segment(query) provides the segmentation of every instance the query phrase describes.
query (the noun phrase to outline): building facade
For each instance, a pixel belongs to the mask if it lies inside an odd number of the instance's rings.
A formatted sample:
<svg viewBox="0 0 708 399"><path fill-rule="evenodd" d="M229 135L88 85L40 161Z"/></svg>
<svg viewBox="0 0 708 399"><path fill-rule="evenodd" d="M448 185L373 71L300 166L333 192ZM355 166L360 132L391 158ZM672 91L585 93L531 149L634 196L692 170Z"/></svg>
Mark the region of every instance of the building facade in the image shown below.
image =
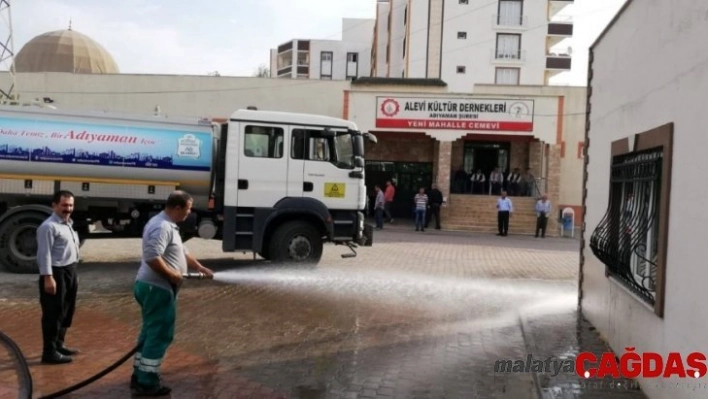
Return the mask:
<svg viewBox="0 0 708 399"><path fill-rule="evenodd" d="M679 8L669 1L628 1L590 49L588 119L585 193L586 222L581 246L580 303L584 314L618 354L629 347L639 354L658 353L661 357L659 378L651 378L643 373L636 378L642 389L652 399L705 398L707 394L705 368L696 376L694 367L686 363L687 356L692 352L708 353L708 345L704 338L708 332L701 308L707 296L704 285L708 275L703 255L699 250L705 243L705 229L708 213L699 203L708 190L700 178L707 168L700 161L708 151L708 141L705 136L706 113L701 109L708 91L708 74L702 39L708 35L708 26L703 18L708 14L708 3L697 0L685 2ZM665 377L664 371L670 371L668 355L673 352L681 355L680 369L687 373L686 379L676 375ZM660 63L655 60L672 60Z"/></svg>
<svg viewBox="0 0 708 399"><path fill-rule="evenodd" d="M342 19L342 40L295 39L281 44L276 48L270 50L271 57L270 64L271 77L276 78L316 79L333 80L347 80L370 75L371 46L375 21L370 19Z"/></svg>
<svg viewBox="0 0 708 399"><path fill-rule="evenodd" d="M410 203L417 189L437 184L449 202L443 210L443 228L485 232L496 232L496 199L502 189L506 189L516 203L518 212L511 223L513 233L533 234L535 225L534 205L537 197L546 192L553 204L553 213L549 226L552 235L558 235L557 223L563 209L574 215L576 224L581 223L582 151L586 89L536 86L510 86L501 91L494 85L475 85L475 92L468 94L451 93L441 80L385 79L372 78L353 81L351 90L345 94L345 118L355 121L360 128L375 133L380 143L367 149L367 186L384 183L391 178L397 185L397 198L394 204L394 216L403 217L410 215ZM508 179L510 174L524 175L528 172L532 176L527 192L523 192L523 179L516 185ZM503 174L504 180L499 188L491 184L491 174L496 169ZM484 175L484 184L475 185L470 181L475 171Z"/></svg>
<svg viewBox="0 0 708 399"><path fill-rule="evenodd" d="M378 0L376 11L376 23L372 56L372 77L407 78L439 78L446 82L452 92L471 92L475 84L528 85L549 85L552 77L571 70L573 23L568 6L573 4L573 0L500 0L484 3L466 0Z"/></svg>

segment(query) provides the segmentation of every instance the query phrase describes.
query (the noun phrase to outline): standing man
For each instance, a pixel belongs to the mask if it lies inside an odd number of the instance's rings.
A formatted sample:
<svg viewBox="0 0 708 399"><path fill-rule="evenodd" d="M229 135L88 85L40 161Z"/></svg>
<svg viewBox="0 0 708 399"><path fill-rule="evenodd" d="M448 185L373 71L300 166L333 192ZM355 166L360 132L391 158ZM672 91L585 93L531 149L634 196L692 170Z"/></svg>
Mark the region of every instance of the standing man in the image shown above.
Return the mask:
<svg viewBox="0 0 708 399"><path fill-rule="evenodd" d="M43 341L43 350L41 362L47 364L59 364L68 363L73 360L71 356L77 354L77 350L66 347L64 343L67 330L71 326L75 309L78 286L76 266L79 260L79 238L77 233L73 228L73 222L70 217L74 208L74 195L68 191L59 191L54 194L52 201L53 213L38 228L36 234L38 248L37 253L37 261L39 269L39 291L42 314L41 322Z"/></svg>
<svg viewBox="0 0 708 399"><path fill-rule="evenodd" d="M386 187L384 195L385 202L384 211L389 223L392 223L394 219L393 219L391 211L392 211L393 202L395 197L395 188L390 180L386 182Z"/></svg>
<svg viewBox="0 0 708 399"><path fill-rule="evenodd" d="M165 354L173 339L175 326L177 294L182 281L182 275L187 272L188 267L212 277L214 272L202 265L184 248L177 224L185 220L190 213L193 201L190 195L183 191L175 191L168 197L165 209L150 219L143 232L143 248L142 259L134 286L134 296L141 308L142 318L142 327L138 341L138 349L135 356L134 369L131 379L131 387L134 394L152 396L168 395L172 389L161 384L159 369Z"/></svg>
<svg viewBox="0 0 708 399"><path fill-rule="evenodd" d="M508 236L509 219L512 212L513 214L513 205L511 201L507 196L507 192L502 190L501 197L497 200L498 218L498 236Z"/></svg>
<svg viewBox="0 0 708 399"><path fill-rule="evenodd" d="M443 203L443 196L441 191L439 191L436 184L432 184L431 189L427 195L428 195L430 211L426 213L425 228L428 228L430 221L433 216L435 217L435 230L441 230L440 211L441 207Z"/></svg>
<svg viewBox="0 0 708 399"><path fill-rule="evenodd" d="M416 231L425 231L425 220L426 210L428 203L428 197L425 193L425 190L422 186L414 197L415 211L415 219Z"/></svg>
<svg viewBox="0 0 708 399"><path fill-rule="evenodd" d="M470 179L472 183L472 194L483 194L485 190L484 189L484 184L486 181L486 177L479 168L476 173L472 175Z"/></svg>
<svg viewBox="0 0 708 399"><path fill-rule="evenodd" d="M376 226L377 229L383 229L383 221L384 205L385 203L383 191L382 191L380 186L376 184L375 189L375 193L376 193L374 209L375 214Z"/></svg>
<svg viewBox="0 0 708 399"><path fill-rule="evenodd" d="M502 173L499 167L496 167L492 172L489 179L492 193L494 195L498 195L502 189L504 178Z"/></svg>
<svg viewBox="0 0 708 399"><path fill-rule="evenodd" d="M537 219L535 238L539 237L539 229L541 232L541 237L545 239L545 234L548 218L550 214L551 208L551 204L549 200L548 202L547 194L544 193L542 197L536 204L535 211L536 209Z"/></svg>

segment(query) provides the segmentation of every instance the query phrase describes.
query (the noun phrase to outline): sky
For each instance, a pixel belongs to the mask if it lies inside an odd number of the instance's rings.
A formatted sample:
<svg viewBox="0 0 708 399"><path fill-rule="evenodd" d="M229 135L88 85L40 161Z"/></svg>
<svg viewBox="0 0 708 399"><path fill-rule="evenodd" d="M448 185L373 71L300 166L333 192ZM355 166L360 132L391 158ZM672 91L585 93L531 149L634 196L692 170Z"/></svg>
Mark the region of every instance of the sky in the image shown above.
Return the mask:
<svg viewBox="0 0 708 399"><path fill-rule="evenodd" d="M192 0L128 0L114 1L92 0L23 0L11 3L15 54L33 37L49 31L68 29L70 20L73 30L85 34L98 42L112 54L122 73L177 74L205 75L216 71L223 76L252 76L260 65L269 66L270 49L294 38L313 39L341 39L341 18L375 18L375 0L204 0L196 2ZM576 0L572 10L575 20L573 44L573 70L555 79L554 84L585 85L587 48L620 8L624 0Z"/></svg>

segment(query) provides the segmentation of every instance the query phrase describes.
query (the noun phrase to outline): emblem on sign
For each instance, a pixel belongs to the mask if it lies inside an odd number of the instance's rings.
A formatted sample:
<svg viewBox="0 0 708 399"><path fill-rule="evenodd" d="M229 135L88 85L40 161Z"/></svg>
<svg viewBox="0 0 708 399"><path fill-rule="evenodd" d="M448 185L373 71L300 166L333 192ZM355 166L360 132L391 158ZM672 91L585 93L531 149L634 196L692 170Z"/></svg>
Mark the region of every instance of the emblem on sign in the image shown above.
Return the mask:
<svg viewBox="0 0 708 399"><path fill-rule="evenodd" d="M509 109L509 113L516 118L522 118L526 116L530 113L528 106L526 104L519 102L515 102L510 105Z"/></svg>
<svg viewBox="0 0 708 399"><path fill-rule="evenodd" d="M178 140L177 156L182 157L195 158L195 159L200 157L200 148L201 142L194 135L190 134L185 134L182 138Z"/></svg>
<svg viewBox="0 0 708 399"><path fill-rule="evenodd" d="M394 116L399 113L400 106L398 102L393 99L387 99L381 103L381 112L386 116L390 117Z"/></svg>

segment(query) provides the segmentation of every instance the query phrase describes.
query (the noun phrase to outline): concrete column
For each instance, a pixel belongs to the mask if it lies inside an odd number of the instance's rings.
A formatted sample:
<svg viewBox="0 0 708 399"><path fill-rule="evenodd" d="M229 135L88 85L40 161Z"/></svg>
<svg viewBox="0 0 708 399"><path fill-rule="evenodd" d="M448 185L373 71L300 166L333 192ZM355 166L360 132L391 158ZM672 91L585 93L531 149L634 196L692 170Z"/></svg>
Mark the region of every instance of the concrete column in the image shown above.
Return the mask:
<svg viewBox="0 0 708 399"><path fill-rule="evenodd" d="M433 143L433 182L436 182L437 177L438 173L438 167L439 163L437 160L439 156L439 141L435 140Z"/></svg>
<svg viewBox="0 0 708 399"><path fill-rule="evenodd" d="M443 196L449 199L450 193L450 180L451 172L452 150L452 141L436 141L436 154L435 163L436 167L435 170L434 182L438 185L439 190L443 193Z"/></svg>
<svg viewBox="0 0 708 399"><path fill-rule="evenodd" d="M529 143L528 150L528 165L531 170L533 174L536 178L542 177L543 169L543 151L544 143L537 141Z"/></svg>
<svg viewBox="0 0 708 399"><path fill-rule="evenodd" d="M547 180L547 189L548 197L553 207L553 216L548 220L547 232L552 232L555 236L558 231L558 226L557 215L559 215L560 188L561 176L561 145L550 145L548 153Z"/></svg>

